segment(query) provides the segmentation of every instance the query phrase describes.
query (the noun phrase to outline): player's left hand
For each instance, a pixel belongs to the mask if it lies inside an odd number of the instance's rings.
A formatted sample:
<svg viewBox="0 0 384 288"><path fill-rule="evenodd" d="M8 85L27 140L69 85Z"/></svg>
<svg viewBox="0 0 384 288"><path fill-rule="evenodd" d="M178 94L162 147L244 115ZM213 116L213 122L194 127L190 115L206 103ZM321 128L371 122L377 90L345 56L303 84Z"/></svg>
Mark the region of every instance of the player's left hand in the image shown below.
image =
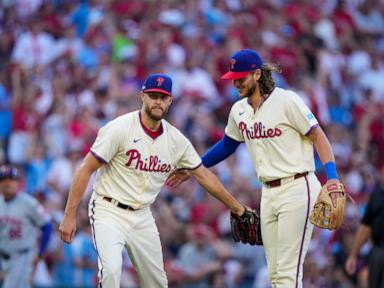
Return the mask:
<svg viewBox="0 0 384 288"><path fill-rule="evenodd" d="M352 198L348 195L345 190L344 185L337 180L330 180L324 185L323 185L309 218L311 223L321 228L325 229L334 230L340 228L344 222L344 218L346 202L347 198Z"/></svg>
<svg viewBox="0 0 384 288"><path fill-rule="evenodd" d="M190 172L188 170L184 169L175 169L168 177L165 183L167 185L173 188L175 188L177 187L182 183L188 180L191 176Z"/></svg>
<svg viewBox="0 0 384 288"><path fill-rule="evenodd" d="M333 192L335 193L331 193L330 195L333 206L336 207L337 203L337 198L345 196L343 192ZM340 181L337 179L331 179L326 182L326 184L327 186L333 184L338 184Z"/></svg>

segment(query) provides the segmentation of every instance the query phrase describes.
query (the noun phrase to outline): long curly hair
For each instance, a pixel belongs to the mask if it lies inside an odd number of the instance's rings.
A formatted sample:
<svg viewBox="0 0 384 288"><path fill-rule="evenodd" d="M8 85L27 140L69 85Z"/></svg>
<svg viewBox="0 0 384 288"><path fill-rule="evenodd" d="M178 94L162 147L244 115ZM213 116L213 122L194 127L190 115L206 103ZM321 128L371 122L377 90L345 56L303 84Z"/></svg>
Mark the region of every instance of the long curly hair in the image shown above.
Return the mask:
<svg viewBox="0 0 384 288"><path fill-rule="evenodd" d="M259 80L258 79L259 85L260 93L262 96L266 95L271 94L275 87L276 87L276 83L272 76L272 72L282 73L281 65L270 63L264 63L261 69L261 76Z"/></svg>

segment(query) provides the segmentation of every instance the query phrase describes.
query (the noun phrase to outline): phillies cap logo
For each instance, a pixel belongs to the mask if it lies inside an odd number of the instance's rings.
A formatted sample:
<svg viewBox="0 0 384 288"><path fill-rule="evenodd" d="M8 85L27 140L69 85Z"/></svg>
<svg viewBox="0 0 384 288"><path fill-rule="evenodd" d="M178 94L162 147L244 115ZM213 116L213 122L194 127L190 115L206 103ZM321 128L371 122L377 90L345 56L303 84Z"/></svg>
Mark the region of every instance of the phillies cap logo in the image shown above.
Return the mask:
<svg viewBox="0 0 384 288"><path fill-rule="evenodd" d="M236 64L236 60L235 59L231 59L230 62L230 69L233 70L234 70L234 65Z"/></svg>
<svg viewBox="0 0 384 288"><path fill-rule="evenodd" d="M148 76L148 77L145 81L142 90L144 92L158 92L163 93L167 95L172 96L172 81L170 77L164 74L152 74Z"/></svg>
<svg viewBox="0 0 384 288"><path fill-rule="evenodd" d="M160 88L165 80L163 77L158 77L156 80L158 88L159 86Z"/></svg>

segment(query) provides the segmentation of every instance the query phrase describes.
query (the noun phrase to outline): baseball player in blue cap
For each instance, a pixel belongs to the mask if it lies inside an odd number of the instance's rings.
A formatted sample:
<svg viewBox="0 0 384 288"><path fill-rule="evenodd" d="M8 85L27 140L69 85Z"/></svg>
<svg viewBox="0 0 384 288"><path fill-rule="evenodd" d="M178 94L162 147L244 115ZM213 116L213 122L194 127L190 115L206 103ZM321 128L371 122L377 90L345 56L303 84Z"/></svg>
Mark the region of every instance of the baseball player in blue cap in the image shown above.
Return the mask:
<svg viewBox="0 0 384 288"><path fill-rule="evenodd" d="M230 69L221 79L231 79L241 99L232 106L223 139L214 145L202 158L204 166L210 167L225 159L235 151L240 143L245 143L260 181L263 185L260 210L262 236L272 287L302 287L303 262L307 252L313 229L309 217L322 186L314 173L314 146L325 168L328 184L339 183L334 156L329 142L314 115L295 92L276 87L272 72L280 72L280 67L274 64L265 64L258 53L251 49L243 49L233 54L230 60ZM188 178L186 171L177 171L171 175L167 182L171 186L177 186ZM342 196L338 193L333 193L333 201Z"/></svg>
<svg viewBox="0 0 384 288"><path fill-rule="evenodd" d="M201 164L201 159L190 142L182 133L163 118L172 102L172 79L165 74L152 74L145 81L140 94L143 104L141 109L116 118L100 129L90 152L85 158L80 168L75 174L66 205L64 218L60 226L61 239L70 244L76 231L76 212L92 172L98 171L89 206L89 215L94 239L94 243L98 256L100 287L120 287L120 279L122 264L122 252L125 247L139 275L142 287L168 287L167 279L163 264L162 250L159 235L150 207L170 173L176 168L186 168L207 191L230 208L233 213L240 216L245 212L245 208L228 193L216 176Z"/></svg>
<svg viewBox="0 0 384 288"><path fill-rule="evenodd" d="M47 247L51 233L52 225L49 216L44 209L35 198L25 193L18 193L19 189L19 173L17 168L9 165L0 165L0 249L1 267L5 276L2 288L26 288L32 286L32 277L34 266L43 255ZM38 238L41 238L40 247L38 251L35 246Z"/></svg>

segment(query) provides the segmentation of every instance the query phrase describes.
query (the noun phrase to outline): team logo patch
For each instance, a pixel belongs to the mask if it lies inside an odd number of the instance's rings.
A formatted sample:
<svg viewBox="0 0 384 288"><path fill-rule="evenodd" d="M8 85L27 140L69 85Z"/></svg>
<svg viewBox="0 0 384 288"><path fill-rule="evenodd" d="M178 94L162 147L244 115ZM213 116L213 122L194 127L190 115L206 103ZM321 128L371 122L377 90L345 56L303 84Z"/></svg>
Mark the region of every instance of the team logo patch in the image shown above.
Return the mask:
<svg viewBox="0 0 384 288"><path fill-rule="evenodd" d="M236 64L236 60L235 59L231 59L230 62L230 69L233 70L234 70L234 65Z"/></svg>
<svg viewBox="0 0 384 288"><path fill-rule="evenodd" d="M306 116L308 120L311 120L315 118L315 115L314 117L313 112L312 114L311 112L306 115Z"/></svg>
<svg viewBox="0 0 384 288"><path fill-rule="evenodd" d="M165 80L163 77L159 77L155 80L157 81L157 85L158 87L162 86L162 85Z"/></svg>

